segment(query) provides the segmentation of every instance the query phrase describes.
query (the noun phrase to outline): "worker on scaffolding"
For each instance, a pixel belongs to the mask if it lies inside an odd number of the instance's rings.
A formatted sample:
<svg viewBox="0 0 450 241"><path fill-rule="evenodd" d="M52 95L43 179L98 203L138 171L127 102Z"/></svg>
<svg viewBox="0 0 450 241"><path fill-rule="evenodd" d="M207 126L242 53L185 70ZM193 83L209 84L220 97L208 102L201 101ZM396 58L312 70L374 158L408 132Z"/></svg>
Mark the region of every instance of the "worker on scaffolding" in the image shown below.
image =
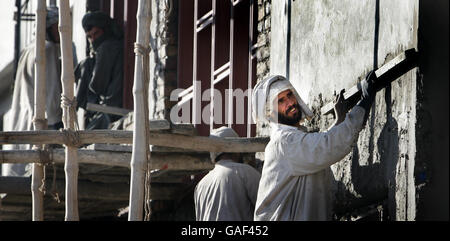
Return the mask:
<svg viewBox="0 0 450 241"><path fill-rule="evenodd" d="M211 152L211 160L215 165L214 169L201 179L197 185L194 192L194 197L196 217L196 221L249 221L253 220L253 216L260 174L256 169L247 164L243 163L242 156L240 153L215 153ZM237 133L231 128L226 127L222 127L211 131L211 137L239 137Z"/></svg>
<svg viewBox="0 0 450 241"><path fill-rule="evenodd" d="M365 123L376 93L371 82L376 78L373 71L361 82L362 92L362 97L355 107L347 114L347 109L343 101L343 91L339 94L335 104L335 111L336 119L333 126L325 132L308 133L305 127L301 125L301 121L308 117L312 117L312 112L306 105L288 80L281 76L272 76L260 82L255 86L252 98L254 105L252 116L257 122L268 122L270 126L270 141L265 149L265 158L257 198L254 216L255 220L270 221L286 220L290 221L303 220L331 220L331 187L332 175L330 166L341 160L349 153Z"/></svg>
<svg viewBox="0 0 450 241"><path fill-rule="evenodd" d="M86 36L90 44L90 52L89 56L78 64L75 69L75 77L77 84L76 96L78 104L77 107L80 107L87 111L84 116L85 124L84 122L85 129L108 129L110 124L120 118L120 116L94 111L87 110L87 102L90 103L122 108L123 84L123 32L113 20L104 12L97 11L86 13L82 20L82 26L85 31Z"/></svg>
<svg viewBox="0 0 450 241"><path fill-rule="evenodd" d="M4 121L4 131L18 131L33 130L34 104L35 66L35 51L36 47L35 40L22 50L18 63L15 79L13 96L10 110L5 114ZM46 113L48 128L56 130L64 127L61 120L62 114L62 110L60 106L61 101L61 81L60 40L58 29L58 9L55 7L48 7L46 17L46 39L45 44L46 68L45 72L46 76ZM2 171L2 176L27 176L31 175L31 164L3 164ZM30 149L30 145L25 144L19 145L5 145L3 149ZM76 55L74 50L74 60L76 64Z"/></svg>

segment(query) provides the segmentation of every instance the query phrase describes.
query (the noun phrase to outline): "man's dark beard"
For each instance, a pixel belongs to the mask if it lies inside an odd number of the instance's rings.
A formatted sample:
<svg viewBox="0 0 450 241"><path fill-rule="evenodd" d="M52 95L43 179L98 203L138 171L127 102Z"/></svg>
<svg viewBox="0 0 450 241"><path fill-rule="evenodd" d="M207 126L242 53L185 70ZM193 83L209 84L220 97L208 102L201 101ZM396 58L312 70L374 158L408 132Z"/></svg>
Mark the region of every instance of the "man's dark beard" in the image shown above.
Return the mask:
<svg viewBox="0 0 450 241"><path fill-rule="evenodd" d="M287 125L291 125L291 126L295 125L301 120L302 114L300 106L298 104L294 106L295 108L296 107L298 111L293 117L290 117L286 114L294 107L292 107L286 110L286 113L284 113L278 112L278 123L284 124Z"/></svg>

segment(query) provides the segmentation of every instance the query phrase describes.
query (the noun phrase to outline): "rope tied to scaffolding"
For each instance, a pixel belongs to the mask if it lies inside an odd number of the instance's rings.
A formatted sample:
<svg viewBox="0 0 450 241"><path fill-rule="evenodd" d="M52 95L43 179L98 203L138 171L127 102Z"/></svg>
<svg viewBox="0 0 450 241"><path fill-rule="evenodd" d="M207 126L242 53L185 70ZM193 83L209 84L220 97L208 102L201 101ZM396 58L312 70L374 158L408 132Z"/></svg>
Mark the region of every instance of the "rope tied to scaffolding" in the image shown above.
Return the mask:
<svg viewBox="0 0 450 241"><path fill-rule="evenodd" d="M151 213L151 208L150 189L150 183L151 179L150 172L150 159L148 156L147 161L147 169L145 177L145 182L144 186L145 190L144 197L145 201L144 205L145 213L144 221L150 221Z"/></svg>
<svg viewBox="0 0 450 241"><path fill-rule="evenodd" d="M64 129L62 128L58 130L63 134L63 139L64 145L74 147L80 147L83 145L78 131L76 131L69 129Z"/></svg>
<svg viewBox="0 0 450 241"><path fill-rule="evenodd" d="M149 55L151 51L151 47L150 46L146 47L139 43L135 42L134 45L134 51L137 56L142 56L142 67L143 73L144 83L148 83L149 79Z"/></svg>
<svg viewBox="0 0 450 241"><path fill-rule="evenodd" d="M48 120L46 119L41 119L34 117L32 120L33 123L35 127L35 129L47 129L48 124ZM36 127L41 127L39 128Z"/></svg>
<svg viewBox="0 0 450 241"><path fill-rule="evenodd" d="M69 121L70 119L74 120L75 126L75 130L78 130L78 124L76 116L76 112L77 102L76 97L72 97L74 98L72 100L63 94L61 96L61 108L66 110L66 113L69 113L69 115L64 115L63 117L63 121L65 125L69 125L70 122Z"/></svg>
<svg viewBox="0 0 450 241"><path fill-rule="evenodd" d="M148 139L149 141L149 123L148 119L149 115L148 105L144 105L144 110L145 122L146 150L146 162L147 168L146 172L144 188L145 188L144 201L145 215L144 220L149 221L151 216L150 183L150 153ZM148 101L148 89L150 77L149 74L149 55L151 51L151 46L146 47L139 43L135 42L134 47L134 51L137 56L142 56L142 64L141 68L143 72L143 93L144 101Z"/></svg>
<svg viewBox="0 0 450 241"><path fill-rule="evenodd" d="M76 113L77 102L76 97L72 97L74 98L72 100L63 94L61 96L61 108L66 110L67 115L63 115L63 122L65 126L65 128L59 130L62 132L64 140L64 144L67 146L78 147L82 146L78 131L79 130L77 118ZM70 126L70 120L74 120L74 130L73 130L67 127Z"/></svg>
<svg viewBox="0 0 450 241"><path fill-rule="evenodd" d="M35 164L43 167L43 176L40 184L38 190L45 195L47 191L45 183L46 177L46 170L45 166L52 164L53 170L53 174L52 187L50 193L53 198L59 203L60 203L59 195L56 189L56 167L53 161L53 149L51 145L44 144L42 145L33 145L32 150L38 151L39 155L39 162ZM48 125L48 119L41 119L34 117L32 121L34 125L35 129L47 129Z"/></svg>
<svg viewBox="0 0 450 241"><path fill-rule="evenodd" d="M57 173L56 168L56 164L54 163L52 163L53 173L52 187L50 192L54 200L58 203L62 202L61 201L59 197L59 194L57 190L56 175ZM53 152L52 153L53 155Z"/></svg>
<svg viewBox="0 0 450 241"><path fill-rule="evenodd" d="M43 175L41 181L40 179L40 184L38 190L45 195L46 190L45 187L46 174L45 169L45 165L51 162L50 157L50 156L47 149L47 145L43 144L45 145L34 145L32 148L32 150L37 151L39 155L39 162L35 163L37 166L41 166L43 171Z"/></svg>
<svg viewBox="0 0 450 241"><path fill-rule="evenodd" d="M39 153L39 161L38 165L42 165L47 166L51 164L52 166L53 171L52 182L52 186L50 192L50 194L57 203L60 203L59 192L58 194L56 183L56 164L53 160L53 146L44 144L42 148L43 149L36 149ZM47 191L45 187L46 173L46 168L44 168L43 171L44 176L43 174L42 182L39 188L39 191L43 193L45 195ZM34 146L33 149L35 149Z"/></svg>
<svg viewBox="0 0 450 241"><path fill-rule="evenodd" d="M146 47L141 44L137 42L135 42L134 45L134 52L137 54L144 56L148 56L151 50L150 46Z"/></svg>
<svg viewBox="0 0 450 241"><path fill-rule="evenodd" d="M54 199L58 201L59 204L60 200L59 202L59 196L56 190L56 182L55 163L51 160L53 160L53 150L50 145L44 144L42 148L37 145L33 146L32 150L34 150L38 151L39 155L39 162L34 164L40 165L38 166L43 166L43 176L40 184L38 190L44 194L45 195L47 190L46 189L45 185L46 175L46 170L45 166L46 166L52 163L54 172L53 175L53 181L52 188L50 192Z"/></svg>

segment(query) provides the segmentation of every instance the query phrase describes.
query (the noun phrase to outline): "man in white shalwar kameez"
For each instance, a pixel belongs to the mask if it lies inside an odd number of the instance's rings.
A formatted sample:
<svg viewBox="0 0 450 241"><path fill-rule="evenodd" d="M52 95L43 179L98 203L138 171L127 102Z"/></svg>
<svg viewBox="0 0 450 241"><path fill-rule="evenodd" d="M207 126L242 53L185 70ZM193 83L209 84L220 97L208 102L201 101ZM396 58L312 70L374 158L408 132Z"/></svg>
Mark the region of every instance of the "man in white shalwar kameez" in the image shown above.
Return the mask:
<svg viewBox="0 0 450 241"><path fill-rule="evenodd" d="M18 131L33 130L34 104L35 66L35 42L33 42L23 49L20 56L16 73L12 103L9 111L5 114L4 121L4 131ZM62 114L62 110L60 106L61 100L61 74L60 51L58 27L58 9L53 7L47 9L46 24L46 39L45 43L46 69L46 116L49 129L58 129L64 127L61 120ZM31 176L31 164L3 164L2 169L2 176ZM16 145L4 145L3 149L7 150L14 149L30 149L32 145L24 144ZM76 57L74 54L74 59L76 62Z"/></svg>
<svg viewBox="0 0 450 241"><path fill-rule="evenodd" d="M260 173L255 169L249 165L243 163L239 153L211 153L211 160L215 165L214 169L209 172L197 185L194 192L194 197L196 216L196 221L252 221L260 177ZM238 137L238 135L233 129L226 127L215 129L211 132L211 137Z"/></svg>
<svg viewBox="0 0 450 241"><path fill-rule="evenodd" d="M252 98L254 104L253 111L253 118L257 121L270 122L270 141L265 149L265 158L255 208L254 219L258 221L270 221L331 220L331 165L341 160L351 151L366 120L375 95L372 82L375 76L372 71L366 79L361 82L362 94L361 101L346 114L344 108L342 90L335 105L336 120L333 126L325 132L308 133L300 123L302 119L312 117L312 112L302 100L288 80L281 76L272 76L260 82L255 86Z"/></svg>

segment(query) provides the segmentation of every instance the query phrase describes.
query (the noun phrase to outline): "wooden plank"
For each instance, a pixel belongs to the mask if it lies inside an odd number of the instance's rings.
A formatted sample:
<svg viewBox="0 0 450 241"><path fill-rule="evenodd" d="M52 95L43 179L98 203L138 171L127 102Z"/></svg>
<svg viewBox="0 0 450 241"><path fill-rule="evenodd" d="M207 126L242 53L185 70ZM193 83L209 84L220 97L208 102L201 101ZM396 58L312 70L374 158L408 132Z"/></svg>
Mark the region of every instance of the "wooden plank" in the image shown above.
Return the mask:
<svg viewBox="0 0 450 241"><path fill-rule="evenodd" d="M86 149L90 150L103 151L122 152L132 152L132 146L129 144L117 144L99 143L94 143L94 144L87 146Z"/></svg>
<svg viewBox="0 0 450 241"><path fill-rule="evenodd" d="M99 112L116 115L120 116L124 116L131 112L132 110L116 107L107 106L105 105L101 105L87 102L86 110Z"/></svg>
<svg viewBox="0 0 450 241"><path fill-rule="evenodd" d="M210 161L209 153L198 154L176 153L152 153L152 161L150 167L152 169L183 170L206 170L210 169L214 166ZM79 164L96 164L109 166L130 167L131 153L85 150L80 149L77 153L79 156ZM40 155L39 151L33 150L5 150L0 152L0 164L7 163L41 163ZM64 163L65 158L63 149L54 149L49 156L49 162Z"/></svg>
<svg viewBox="0 0 450 241"><path fill-rule="evenodd" d="M390 83L417 66L419 57L419 53L414 49L408 49L391 60L375 71L377 78L377 82L373 84L377 92L386 87ZM361 87L359 81L356 85L345 91L344 96L348 109L354 106L360 98L361 94ZM324 115L334 112L334 105L332 102L325 105L321 108L321 113Z"/></svg>
<svg viewBox="0 0 450 241"><path fill-rule="evenodd" d="M193 136L198 134L197 131L197 129L191 124L185 123L181 123L179 124L171 124L170 129L171 129L171 133L183 135L188 135Z"/></svg>
<svg viewBox="0 0 450 241"><path fill-rule="evenodd" d="M122 208L128 205L127 200L114 200L100 199L80 198L79 202L80 214L80 219L85 220L100 219L105 218L109 220L114 219L117 215L119 211L118 209ZM3 204L0 210L0 221L31 221L31 204L30 195L7 195L3 200L2 198ZM60 221L64 219L65 212L64 207L64 203L57 203L51 195L45 195L44 199L45 207L45 211L44 219L50 221ZM61 188L65 185L61 184Z"/></svg>
<svg viewBox="0 0 450 241"><path fill-rule="evenodd" d="M91 150L102 151L123 152L132 152L132 147L131 145L121 144L112 144L96 143L86 147L86 149ZM210 153L208 152L194 152L190 150L179 148L167 147L150 145L150 150L153 154L153 152L157 152L182 153L190 153L188 152L197 153Z"/></svg>
<svg viewBox="0 0 450 241"><path fill-rule="evenodd" d="M159 119L161 120L149 120L149 127L150 131L164 130L168 130L171 129L171 125L170 122L164 119Z"/></svg>
<svg viewBox="0 0 450 241"><path fill-rule="evenodd" d="M106 184L102 183L79 180L79 199L110 200L128 200L129 189L129 185L126 183L110 183ZM0 177L1 184L0 187L0 193L7 193L10 195L31 195L30 184L31 186L31 181L29 177ZM56 190L60 195L61 199L65 197L64 192L65 180L57 179L56 182ZM49 190L53 185L53 180L46 180L46 186ZM45 194L50 196L50 191Z"/></svg>
<svg viewBox="0 0 450 241"><path fill-rule="evenodd" d="M195 151L216 152L263 152L270 138L266 137L236 138L215 138L203 136L191 136L168 133L154 133L150 132L150 137L149 144L151 145L181 148ZM41 131L16 131L0 132L0 144L64 144L66 141L62 132L54 130L45 130ZM78 131L80 142L82 144L101 143L132 144L132 131L112 130L85 130L83 131Z"/></svg>
<svg viewBox="0 0 450 241"><path fill-rule="evenodd" d="M150 149L152 153L156 152L171 153L210 153L208 152L194 152L191 150L189 150L181 148L168 147L160 146L156 146L152 145L150 148Z"/></svg>

